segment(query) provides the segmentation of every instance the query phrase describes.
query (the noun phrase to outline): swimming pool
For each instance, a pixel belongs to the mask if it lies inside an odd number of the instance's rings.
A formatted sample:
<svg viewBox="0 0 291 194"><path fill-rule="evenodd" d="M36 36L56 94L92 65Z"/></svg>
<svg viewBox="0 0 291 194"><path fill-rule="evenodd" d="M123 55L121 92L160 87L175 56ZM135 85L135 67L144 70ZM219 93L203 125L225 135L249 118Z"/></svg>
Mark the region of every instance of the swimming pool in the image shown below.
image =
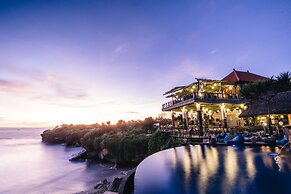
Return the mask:
<svg viewBox="0 0 291 194"><path fill-rule="evenodd" d="M208 193L223 194L235 193L238 194L249 193L258 194L291 193L291 153L287 151L281 153L279 157L275 157L272 153L279 152L278 148L272 148L265 146L253 148L247 147L225 146L214 147L197 145L195 146L190 145L166 150L157 153L150 156L140 163L136 171L134 182L134 194L141 194L204 194Z"/></svg>

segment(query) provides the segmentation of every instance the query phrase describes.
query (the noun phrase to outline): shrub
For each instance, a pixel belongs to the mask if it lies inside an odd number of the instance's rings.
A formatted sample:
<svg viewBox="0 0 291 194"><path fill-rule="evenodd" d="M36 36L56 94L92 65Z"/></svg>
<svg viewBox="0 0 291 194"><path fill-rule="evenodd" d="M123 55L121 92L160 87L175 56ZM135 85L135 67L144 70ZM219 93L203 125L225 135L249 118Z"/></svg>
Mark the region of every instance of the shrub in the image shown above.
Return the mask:
<svg viewBox="0 0 291 194"><path fill-rule="evenodd" d="M149 154L151 154L162 150L166 148L167 148L168 141L170 140L170 135L167 133L162 132L158 131L155 131L151 136L148 143L148 150Z"/></svg>

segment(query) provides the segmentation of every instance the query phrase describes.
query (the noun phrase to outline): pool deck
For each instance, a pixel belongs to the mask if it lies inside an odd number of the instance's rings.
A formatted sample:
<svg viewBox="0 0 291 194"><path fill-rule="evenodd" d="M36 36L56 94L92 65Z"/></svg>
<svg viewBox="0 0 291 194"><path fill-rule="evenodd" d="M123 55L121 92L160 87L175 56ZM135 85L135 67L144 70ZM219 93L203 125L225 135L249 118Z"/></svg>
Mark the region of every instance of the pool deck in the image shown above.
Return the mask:
<svg viewBox="0 0 291 194"><path fill-rule="evenodd" d="M243 146L274 146L272 147L276 146L278 146L273 144L262 142L258 142L254 144L250 142L246 142L243 144L240 145ZM211 143L207 142L195 142L190 144L197 145L212 145ZM229 146L228 144L220 142L217 142L216 145L219 146Z"/></svg>
<svg viewBox="0 0 291 194"><path fill-rule="evenodd" d="M189 137L178 136L170 135L174 138L179 138L184 139L186 143L194 145L213 145L211 142L210 142L208 137L197 137L199 136ZM246 141L242 144L239 145L244 146L248 146L252 147L259 146L268 146L273 147L277 146L278 147L282 147L282 145L278 145L271 142L270 143L268 142L258 141L255 143L253 143L249 141ZM221 146L229 146L229 145L223 142L216 142L214 145Z"/></svg>

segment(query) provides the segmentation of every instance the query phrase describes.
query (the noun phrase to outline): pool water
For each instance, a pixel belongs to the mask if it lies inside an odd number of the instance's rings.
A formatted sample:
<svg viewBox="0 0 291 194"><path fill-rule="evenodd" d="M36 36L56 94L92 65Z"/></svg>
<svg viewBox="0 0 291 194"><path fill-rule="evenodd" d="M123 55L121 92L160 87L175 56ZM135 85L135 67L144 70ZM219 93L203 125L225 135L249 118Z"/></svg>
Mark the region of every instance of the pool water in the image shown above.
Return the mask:
<svg viewBox="0 0 291 194"><path fill-rule="evenodd" d="M223 194L231 194L229 193L241 194L245 193L252 194L258 194L291 193L291 153L288 151L281 152L279 157L274 154L280 150L277 148L272 148L265 146L253 148L247 147L224 146L214 147L197 145L195 146L190 145L166 150L157 153L150 156L140 163L136 170L134 188L134 194L204 194L208 193Z"/></svg>

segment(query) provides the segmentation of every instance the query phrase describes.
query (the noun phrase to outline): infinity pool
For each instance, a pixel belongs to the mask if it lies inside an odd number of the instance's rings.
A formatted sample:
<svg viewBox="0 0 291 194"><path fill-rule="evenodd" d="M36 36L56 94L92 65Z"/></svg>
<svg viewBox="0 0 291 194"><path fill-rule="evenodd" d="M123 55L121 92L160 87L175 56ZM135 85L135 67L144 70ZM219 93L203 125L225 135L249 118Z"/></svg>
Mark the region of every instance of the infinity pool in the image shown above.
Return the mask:
<svg viewBox="0 0 291 194"><path fill-rule="evenodd" d="M264 146L255 148L224 146L217 147L199 146L189 146L179 147L159 152L150 156L140 163L136 170L134 188L134 194L204 194L208 193L223 194L231 194L229 193L241 194L245 193L252 194L260 194L291 193L291 152L281 152L280 157L276 157L271 153L279 152L280 150Z"/></svg>

